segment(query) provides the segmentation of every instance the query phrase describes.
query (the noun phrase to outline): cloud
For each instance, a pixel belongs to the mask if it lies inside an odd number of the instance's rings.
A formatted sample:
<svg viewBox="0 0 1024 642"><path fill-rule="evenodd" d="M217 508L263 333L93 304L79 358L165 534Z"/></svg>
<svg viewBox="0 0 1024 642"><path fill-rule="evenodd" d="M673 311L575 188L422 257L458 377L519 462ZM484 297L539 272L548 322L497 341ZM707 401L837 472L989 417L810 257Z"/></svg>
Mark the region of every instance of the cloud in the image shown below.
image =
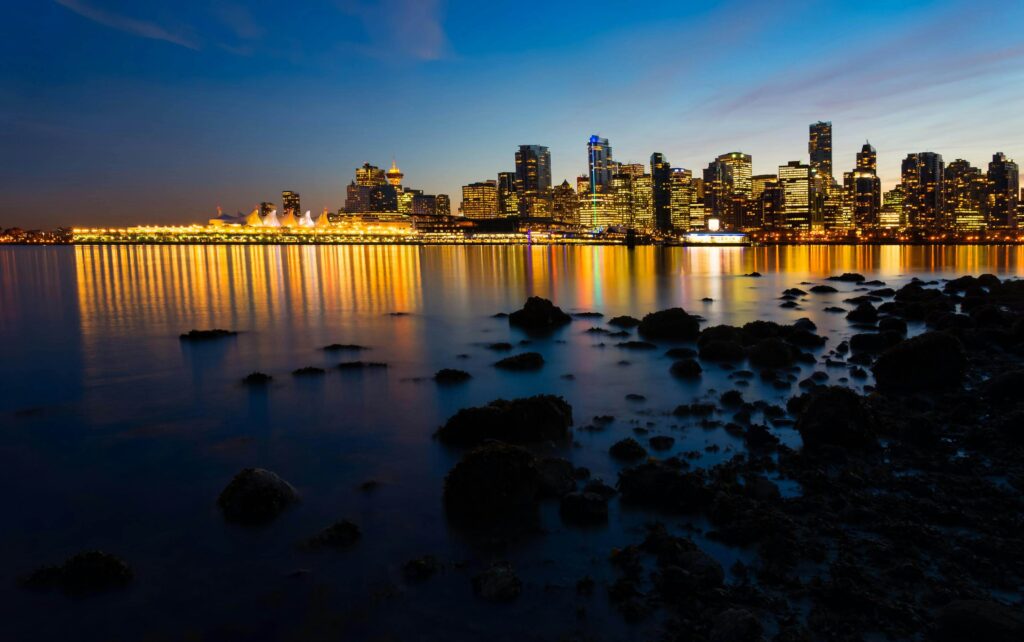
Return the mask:
<svg viewBox="0 0 1024 642"><path fill-rule="evenodd" d="M365 54L379 58L401 57L427 61L444 59L450 55L450 45L442 23L442 16L444 12L443 0L341 0L336 4L342 12L357 18L369 42L360 48Z"/></svg>
<svg viewBox="0 0 1024 642"><path fill-rule="evenodd" d="M184 34L174 33L155 23L117 14L98 7L93 6L82 0L55 0L56 3L83 17L110 28L144 38L163 41L194 50L199 50L199 44Z"/></svg>

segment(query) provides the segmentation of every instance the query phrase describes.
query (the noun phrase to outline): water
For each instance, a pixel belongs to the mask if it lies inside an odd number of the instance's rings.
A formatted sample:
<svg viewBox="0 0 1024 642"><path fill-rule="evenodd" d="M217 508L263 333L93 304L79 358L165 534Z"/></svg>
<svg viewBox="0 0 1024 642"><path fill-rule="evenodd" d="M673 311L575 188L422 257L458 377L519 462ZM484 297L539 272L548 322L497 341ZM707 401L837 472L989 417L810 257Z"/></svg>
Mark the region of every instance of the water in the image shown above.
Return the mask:
<svg viewBox="0 0 1024 642"><path fill-rule="evenodd" d="M432 440L432 432L460 407L549 391L566 396L581 427L597 414L617 417L604 432L575 431L575 444L551 451L613 483L620 467L607 456L607 446L639 427L677 438L671 454L699 450L698 466L714 464L741 451L741 443L721 430L704 430L668 414L675 405L733 388L726 369L705 363L704 379L694 384L671 379L663 350L636 353L583 330L615 316L681 306L714 324L810 317L833 346L853 332L842 316L821 311L849 296L856 286L838 283L839 294L809 296L798 311L779 308L781 290L850 270L897 287L914 276L933 280L969 273L1020 274L1024 247L772 247L768 248L474 247L85 246L0 249L0 486L8 490L0 541L0 639L475 639L547 639L572 632L608 640L641 637L656 620L632 629L606 605L602 583L616 577L606 560L610 548L636 542L652 515L611 504L610 526L584 530L563 525L552 502L541 507L545 535L526 539L501 552L487 551L448 526L440 506L442 478L460 456ZM83 600L17 589L17 575L90 547L112 551L132 563L138 578L128 590ZM273 469L301 490L303 503L263 529L226 526L215 507L215 497L235 472L246 465ZM580 319L547 339L529 338L492 314L515 310L530 295L549 297L568 312L601 311L606 319ZM526 586L515 604L494 606L473 598L469 578L493 558L513 561ZM359 522L364 540L347 552L309 553L295 544L343 516ZM525 340L548 361L537 374L496 371L488 342ZM294 380L292 369L358 358L389 363L386 371L331 372L319 380ZM444 573L420 586L402 580L401 563L429 552L448 562ZM194 327L238 329L238 337L202 345L184 344L177 335ZM428 378L441 367L461 367L474 375L468 384L441 388ZM743 396L782 404L792 393L764 387L754 377ZM752 555L696 536L698 542L728 565ZM242 387L240 378L257 369L275 377L263 391ZM361 355L328 354L318 348L334 342L369 345ZM594 597L577 597L574 582L587 573L599 582ZM774 433L796 447L800 440L790 428ZM373 493L357 489L366 479L381 482ZM835 382L847 370L820 366ZM675 530L687 526L686 520L662 518ZM644 394L646 402L626 402L627 393ZM787 495L800 491L780 478Z"/></svg>

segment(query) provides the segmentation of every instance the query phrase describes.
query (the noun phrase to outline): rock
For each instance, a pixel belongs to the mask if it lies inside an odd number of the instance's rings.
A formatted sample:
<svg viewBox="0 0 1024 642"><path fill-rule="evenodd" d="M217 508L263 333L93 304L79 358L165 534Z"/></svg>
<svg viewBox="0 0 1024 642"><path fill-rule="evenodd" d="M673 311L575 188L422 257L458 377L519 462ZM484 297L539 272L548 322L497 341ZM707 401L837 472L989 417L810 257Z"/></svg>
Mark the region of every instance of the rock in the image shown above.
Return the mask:
<svg viewBox="0 0 1024 642"><path fill-rule="evenodd" d="M636 393L629 393L625 395L625 399L629 401L641 402L646 401L646 397L644 395Z"/></svg>
<svg viewBox="0 0 1024 642"><path fill-rule="evenodd" d="M458 411L436 433L437 438L444 443L452 445L475 445L489 439L495 439L515 444L521 444L563 440L568 437L570 427L573 423L572 408L562 397L553 395L537 395L532 397L509 400L497 399L484 406L465 408Z"/></svg>
<svg viewBox="0 0 1024 642"><path fill-rule="evenodd" d="M734 362L744 360L746 353L742 345L734 341L718 340L711 340L699 346L699 354L701 358L712 361L727 362Z"/></svg>
<svg viewBox="0 0 1024 642"><path fill-rule="evenodd" d="M986 272L978 277L978 284L983 287L987 288L990 290L1002 284L1001 281L997 276Z"/></svg>
<svg viewBox="0 0 1024 642"><path fill-rule="evenodd" d="M70 595L83 596L124 587L132 581L134 573L130 566L118 557L102 551L94 550L78 553L64 561L61 565L40 567L21 580L21 584L26 588L43 590L58 589Z"/></svg>
<svg viewBox="0 0 1024 642"><path fill-rule="evenodd" d="M826 279L830 281L848 282L859 283L866 280L864 276L858 273L844 273L838 276L831 276Z"/></svg>
<svg viewBox="0 0 1024 642"><path fill-rule="evenodd" d="M989 402L1002 403L1012 402L1019 403L1024 400L1024 369L1020 369L998 374L992 377L982 385L981 392L984 399Z"/></svg>
<svg viewBox="0 0 1024 642"><path fill-rule="evenodd" d="M560 504L560 514L565 522L579 524L599 524L607 522L608 518L607 498L597 493L585 492L572 492L562 497Z"/></svg>
<svg viewBox="0 0 1024 642"><path fill-rule="evenodd" d="M586 311L582 312L577 312L571 314L575 318L591 319L600 318L604 317L603 313L594 311Z"/></svg>
<svg viewBox="0 0 1024 642"><path fill-rule="evenodd" d="M337 364L337 369L345 371L353 370L374 369L386 369L388 364L381 362L348 361Z"/></svg>
<svg viewBox="0 0 1024 642"><path fill-rule="evenodd" d="M988 642L1017 642L1024 639L1024 615L1019 608L1010 607L994 601L982 600L955 600L939 610L936 620L935 638L939 640L951 642L959 642L965 640L984 640Z"/></svg>
<svg viewBox="0 0 1024 642"><path fill-rule="evenodd" d="M231 522L250 525L267 523L299 500L299 495L293 486L273 472L258 468L245 468L235 475L219 496L217 502L225 518Z"/></svg>
<svg viewBox="0 0 1024 642"><path fill-rule="evenodd" d="M644 341L628 341L617 343L616 346L624 349L641 350L650 350L657 349L656 345L652 343Z"/></svg>
<svg viewBox="0 0 1024 642"><path fill-rule="evenodd" d="M625 438L610 446L609 453L615 458L624 461L633 461L647 457L647 452L634 438Z"/></svg>
<svg viewBox="0 0 1024 642"><path fill-rule="evenodd" d="M795 362L794 348L783 340L773 337L769 337L759 341L752 346L749 351L750 364L764 368L783 368L791 366Z"/></svg>
<svg viewBox="0 0 1024 642"><path fill-rule="evenodd" d="M742 394L739 390L729 390L722 393L720 397L720 403L725 406L735 407L743 404L744 402Z"/></svg>
<svg viewBox="0 0 1024 642"><path fill-rule="evenodd" d="M608 321L608 324L614 326L622 328L632 328L640 325L641 321L633 317L625 315L614 317Z"/></svg>
<svg viewBox="0 0 1024 642"><path fill-rule="evenodd" d="M720 563L702 550L695 548L692 550L676 552L661 563L662 569L657 581L660 590L668 596L673 597L689 596L699 592L722 587L724 580L724 571Z"/></svg>
<svg viewBox="0 0 1024 642"><path fill-rule="evenodd" d="M913 391L943 389L960 386L967 367L967 359L960 341L951 335L940 332L929 332L901 342L882 353L872 369L879 387L884 389Z"/></svg>
<svg viewBox="0 0 1024 642"><path fill-rule="evenodd" d="M691 513L698 512L707 506L710 500L710 493L705 485L703 475L698 472L688 473L683 471L676 465L662 461L648 461L620 472L617 486L624 503L682 513Z"/></svg>
<svg viewBox="0 0 1024 642"><path fill-rule="evenodd" d="M819 347L823 345L827 342L827 338L816 334L807 330L791 327L784 335L784 340L791 344L796 346L810 348Z"/></svg>
<svg viewBox="0 0 1024 642"><path fill-rule="evenodd" d="M878 318L878 313L876 309L870 302L865 301L858 304L857 307L846 315L847 320L859 323L875 323Z"/></svg>
<svg viewBox="0 0 1024 642"><path fill-rule="evenodd" d="M783 295L790 296L798 297L807 295L806 291L799 288L789 288L783 291Z"/></svg>
<svg viewBox="0 0 1024 642"><path fill-rule="evenodd" d="M321 376L325 374L325 370L322 368L313 366L309 366L297 369L292 372L293 376L302 377Z"/></svg>
<svg viewBox="0 0 1024 642"><path fill-rule="evenodd" d="M692 359L685 359L674 362L670 368L670 373L674 376L680 378L689 379L700 378L702 371L702 367L697 361Z"/></svg>
<svg viewBox="0 0 1024 642"><path fill-rule="evenodd" d="M599 479L594 479L585 484L583 490L584 493L589 493L596 494L607 500L614 496L617 492L616 490Z"/></svg>
<svg viewBox="0 0 1024 642"><path fill-rule="evenodd" d="M482 598L492 602L507 602L515 600L520 594L522 589L522 582L515 573L512 565L508 562L498 562L491 565L488 569L477 575L472 580L472 585L475 593Z"/></svg>
<svg viewBox="0 0 1024 642"><path fill-rule="evenodd" d="M730 608L719 613L714 619L710 638L711 642L757 642L763 639L763 628L759 620L747 610L738 608Z"/></svg>
<svg viewBox="0 0 1024 642"><path fill-rule="evenodd" d="M206 341L236 336L238 332L224 329L214 328L216 329L203 330L193 329L186 333L180 335L180 339L184 341L193 341L197 342Z"/></svg>
<svg viewBox="0 0 1024 642"><path fill-rule="evenodd" d="M527 352L502 359L494 364L496 368L515 371L527 371L540 369L544 363L544 358L540 353L534 352Z"/></svg>
<svg viewBox="0 0 1024 642"><path fill-rule="evenodd" d="M748 277L758 278L762 276L762 274L756 271L752 271L754 272L746 273L741 276Z"/></svg>
<svg viewBox="0 0 1024 642"><path fill-rule="evenodd" d="M403 575L407 581L417 582L424 581L436 574L441 568L441 564L434 555L427 555L422 557L407 561L402 567Z"/></svg>
<svg viewBox="0 0 1024 642"><path fill-rule="evenodd" d="M712 404L694 402L690 404L683 404L678 406L674 409L673 414L678 417L699 416L707 416L713 413L716 407Z"/></svg>
<svg viewBox="0 0 1024 642"><path fill-rule="evenodd" d="M521 327L530 330L550 330L571 323L572 318L549 300L534 296L528 298L523 308L510 314L508 318L510 325Z"/></svg>
<svg viewBox="0 0 1024 642"><path fill-rule="evenodd" d="M884 317L878 321L878 328L880 332L893 332L902 336L907 335L907 323L902 319L895 317Z"/></svg>
<svg viewBox="0 0 1024 642"><path fill-rule="evenodd" d="M535 511L542 482L535 458L530 452L520 447L492 441L466 454L458 464L446 475L444 485L444 504L448 515L453 521L469 525L478 525L507 520L516 520Z"/></svg>
<svg viewBox="0 0 1024 642"><path fill-rule="evenodd" d="M826 446L837 446L852 449L867 449L877 446L877 425L874 416L858 394L849 389L835 386L824 386L811 391L802 405L795 427L801 435L805 449L811 450Z"/></svg>
<svg viewBox="0 0 1024 642"><path fill-rule="evenodd" d="M696 341L700 332L699 321L680 307L669 309L647 314L641 322L638 330L641 335L647 338L686 341Z"/></svg>
<svg viewBox="0 0 1024 642"><path fill-rule="evenodd" d="M835 306L830 306L823 308L823 312L834 313L842 313L846 312L846 309L841 307Z"/></svg>
<svg viewBox="0 0 1024 642"><path fill-rule="evenodd" d="M260 372L253 372L246 376L242 381L243 384L251 386L264 386L270 383L274 379L270 375Z"/></svg>
<svg viewBox="0 0 1024 642"><path fill-rule="evenodd" d="M355 545L361 537L361 531L358 525L346 518L331 525L307 540L305 545L312 549L327 548L340 549L349 548Z"/></svg>
<svg viewBox="0 0 1024 642"><path fill-rule="evenodd" d="M360 351L369 349L364 346L353 344L344 344L335 343L324 346L321 350L331 352L346 351Z"/></svg>
<svg viewBox="0 0 1024 642"><path fill-rule="evenodd" d="M652 449L658 451L665 451L671 449L675 442L675 439L670 436L661 435L652 437L647 441Z"/></svg>
<svg viewBox="0 0 1024 642"><path fill-rule="evenodd" d="M792 325L793 329L801 330L809 332L816 332L817 328L816 324L809 318L804 317L796 320Z"/></svg>
<svg viewBox="0 0 1024 642"><path fill-rule="evenodd" d="M903 339L901 335L890 331L875 333L860 333L852 336L849 342L850 349L854 353L867 353L874 354L879 353L900 343Z"/></svg>
<svg viewBox="0 0 1024 642"><path fill-rule="evenodd" d="M436 372L433 378L435 382L448 384L449 383L460 383L468 380L472 377L468 372L457 369L445 368Z"/></svg>
<svg viewBox="0 0 1024 642"><path fill-rule="evenodd" d="M828 285L815 285L810 288L810 292L815 293L835 293L839 291L836 288Z"/></svg>
<svg viewBox="0 0 1024 642"><path fill-rule="evenodd" d="M713 303L714 301L714 299L710 297L703 297L701 300L702 302L707 303Z"/></svg>
<svg viewBox="0 0 1024 642"><path fill-rule="evenodd" d="M486 348L491 350L498 351L510 351L513 347L511 343L505 342L496 342L496 343L487 344Z"/></svg>
<svg viewBox="0 0 1024 642"><path fill-rule="evenodd" d="M572 463L563 458L547 457L537 461L537 466L540 476L540 496L559 498L575 490L576 476L576 470Z"/></svg>
<svg viewBox="0 0 1024 642"><path fill-rule="evenodd" d="M685 347L678 347L669 349L665 352L665 356L675 359L684 359L695 358L697 355L697 351L691 348Z"/></svg>

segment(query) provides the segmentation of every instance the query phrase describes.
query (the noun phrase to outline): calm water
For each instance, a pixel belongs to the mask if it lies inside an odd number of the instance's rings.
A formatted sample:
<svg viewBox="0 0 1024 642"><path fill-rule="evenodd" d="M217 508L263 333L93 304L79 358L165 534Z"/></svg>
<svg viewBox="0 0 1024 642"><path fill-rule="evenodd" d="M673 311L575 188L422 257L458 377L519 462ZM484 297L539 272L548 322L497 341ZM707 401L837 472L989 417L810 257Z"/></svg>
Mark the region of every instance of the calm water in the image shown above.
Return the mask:
<svg viewBox="0 0 1024 642"><path fill-rule="evenodd" d="M586 573L601 582L615 576L605 560L611 547L635 542L650 515L622 509L612 500L610 526L584 530L562 525L554 503L541 508L545 533L494 554L448 527L440 507L441 480L459 456L431 439L433 430L460 407L542 392L562 393L574 407L578 427L595 415L617 416L605 432L576 431L576 444L554 452L614 483L619 466L608 458L606 447L640 425L677 438L673 453L721 446L699 460L713 465L741 447L723 431L691 427L667 414L677 404L732 388L727 371L709 364L699 384L673 380L663 351L635 353L583 331L603 320L581 319L547 339L534 339L529 348L543 353L548 364L537 374L497 372L488 343L528 339L492 314L518 308L529 294L549 297L566 310L635 315L677 305L717 323L812 318L832 346L852 332L842 317L821 310L839 304L855 286L839 283L840 294L810 296L799 311L778 308L782 289L850 270L897 286L913 277L940 278L969 273L1020 274L1024 248L986 247L573 248L437 247L178 247L0 248L0 485L8 490L0 539L0 639L369 639L468 640L496 630L495 639L545 639L575 632L607 640L643 636L607 609L602 589L589 599L575 596L575 581ZM138 578L129 590L84 600L17 590L15 576L88 547L113 551L133 564ZM304 502L263 530L226 526L215 507L216 495L239 468L255 465L275 470L301 490ZM491 559L512 559L525 583L522 597L512 605L493 606L473 598L469 578ZM346 553L308 553L295 543L344 516L361 524L364 541ZM329 373L319 381L294 381L289 372L306 365L329 366L351 357L388 362L387 371ZM407 585L400 564L428 552L450 562L444 573L424 584ZM206 345L185 345L177 339L182 331L214 327L236 329L239 337ZM440 388L427 378L442 367L466 368L475 377L463 386ZM275 382L263 392L246 389L239 380L254 369L271 373ZM344 358L317 349L332 342L367 344L371 351ZM744 397L782 402L793 393L763 388L755 378ZM697 538L726 564L751 554ZM381 484L372 494L356 488L371 478ZM794 446L800 442L790 429L774 432ZM625 402L627 392L647 395L645 403ZM846 370L829 369L834 381ZM740 276L756 269L761 279Z"/></svg>

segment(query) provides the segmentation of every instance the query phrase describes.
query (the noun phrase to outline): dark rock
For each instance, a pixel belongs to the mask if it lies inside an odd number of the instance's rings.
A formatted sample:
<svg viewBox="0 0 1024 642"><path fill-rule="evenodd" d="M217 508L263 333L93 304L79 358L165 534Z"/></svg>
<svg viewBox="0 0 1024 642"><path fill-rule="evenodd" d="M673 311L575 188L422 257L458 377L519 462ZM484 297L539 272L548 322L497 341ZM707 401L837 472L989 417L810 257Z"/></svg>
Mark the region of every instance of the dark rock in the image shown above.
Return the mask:
<svg viewBox="0 0 1024 642"><path fill-rule="evenodd" d="M571 317L556 306L549 300L534 296L528 298L523 308L510 314L508 318L510 325L521 327L530 330L549 330L571 323Z"/></svg>
<svg viewBox="0 0 1024 642"><path fill-rule="evenodd" d="M960 386L967 367L967 359L960 341L949 334L938 332L929 332L901 342L882 353L872 369L879 387L894 390L931 390Z"/></svg>
<svg viewBox="0 0 1024 642"><path fill-rule="evenodd" d="M823 309L824 312L833 313L842 313L847 312L845 308L834 306L828 306Z"/></svg>
<svg viewBox="0 0 1024 642"><path fill-rule="evenodd" d="M714 412L715 406L711 404L694 402L690 404L683 404L678 406L674 409L673 414L678 417L695 416L708 416Z"/></svg>
<svg viewBox="0 0 1024 642"><path fill-rule="evenodd" d="M513 347L511 343L505 342L497 342L486 345L486 347L491 350L498 351L510 351Z"/></svg>
<svg viewBox="0 0 1024 642"><path fill-rule="evenodd" d="M328 548L341 549L349 548L355 545L361 537L361 531L358 525L346 518L331 525L307 540L306 545L312 549Z"/></svg>
<svg viewBox="0 0 1024 642"><path fill-rule="evenodd" d="M272 520L287 508L299 500L299 495L293 486L271 471L258 468L245 468L235 475L219 496L217 502L225 518L231 522L250 525L264 524Z"/></svg>
<svg viewBox="0 0 1024 642"><path fill-rule="evenodd" d="M591 327L586 330L585 333L594 334L609 334L610 331L604 328L598 327Z"/></svg>
<svg viewBox="0 0 1024 642"><path fill-rule="evenodd" d="M761 340L752 346L749 351L750 364L764 368L783 368L791 366L794 362L794 348L782 340L774 337L770 337Z"/></svg>
<svg viewBox="0 0 1024 642"><path fill-rule="evenodd" d="M689 379L699 378L702 373L702 366L695 360L691 358L681 360L674 362L670 368L670 372L674 377Z"/></svg>
<svg viewBox="0 0 1024 642"><path fill-rule="evenodd" d="M454 415L437 431L436 436L444 443L455 445L473 445L491 439L520 444L563 440L569 435L569 427L573 424L572 408L562 397L551 395L538 395L533 397L510 400L497 399L484 406L461 409Z"/></svg>
<svg viewBox="0 0 1024 642"><path fill-rule="evenodd" d="M900 343L903 339L901 335L890 331L875 333L860 333L852 336L849 342L850 348L854 353L879 353Z"/></svg>
<svg viewBox="0 0 1024 642"><path fill-rule="evenodd" d="M666 351L665 356L675 359L687 359L697 357L697 351L691 348L685 347L675 347L677 348L672 348Z"/></svg>
<svg viewBox="0 0 1024 642"><path fill-rule="evenodd" d="M699 350L700 357L711 361L730 362L742 361L745 357L746 353L742 345L734 341L718 340L712 340L700 345Z"/></svg>
<svg viewBox="0 0 1024 642"><path fill-rule="evenodd" d="M352 370L375 369L386 369L388 364L380 362L348 361L339 363L336 367L340 370Z"/></svg>
<svg viewBox="0 0 1024 642"><path fill-rule="evenodd" d="M990 290L998 286L1002 283L998 277L992 274L987 273L979 276L978 279L978 284L983 287L987 288Z"/></svg>
<svg viewBox="0 0 1024 642"><path fill-rule="evenodd" d="M617 316L608 321L608 324L614 326L622 328L632 328L640 325L641 321L633 317L626 315Z"/></svg>
<svg viewBox="0 0 1024 642"><path fill-rule="evenodd" d="M441 564L435 556L431 555L428 555L407 561L402 567L403 575L407 581L415 582L419 582L427 580L441 570Z"/></svg>
<svg viewBox="0 0 1024 642"><path fill-rule="evenodd" d="M130 566L118 557L102 551L84 551L76 554L57 566L45 566L37 569L20 581L25 588L41 590L58 589L70 595L83 596L124 587L132 581L134 573Z"/></svg>
<svg viewBox="0 0 1024 642"><path fill-rule="evenodd" d="M992 377L982 385L981 390L982 395L986 401L997 403L1005 403L1009 402L1018 403L1024 400L1024 369L1020 369L998 374Z"/></svg>
<svg viewBox="0 0 1024 642"><path fill-rule="evenodd" d="M460 383L468 380L472 377L468 372L457 369L445 368L436 372L433 378L435 382L442 383Z"/></svg>
<svg viewBox="0 0 1024 642"><path fill-rule="evenodd" d="M537 461L537 466L540 477L540 496L559 498L573 491L576 483L576 470L572 463L563 458L547 457Z"/></svg>
<svg viewBox="0 0 1024 642"><path fill-rule="evenodd" d="M320 376L325 374L325 370L323 368L312 366L309 366L297 369L292 372L293 376L303 377L312 376Z"/></svg>
<svg viewBox="0 0 1024 642"><path fill-rule="evenodd" d="M708 505L710 494L705 484L703 476L700 472L688 473L669 463L658 461L648 461L619 473L618 488L625 503L676 512L687 513L698 512Z"/></svg>
<svg viewBox="0 0 1024 642"><path fill-rule="evenodd" d="M729 390L722 393L720 397L720 402L725 406L731 406L733 407L742 405L744 401L741 391L736 390Z"/></svg>
<svg viewBox="0 0 1024 642"><path fill-rule="evenodd" d="M841 275L828 277L827 280L831 281L848 282L859 283L865 281L865 277L858 273L844 273Z"/></svg>
<svg viewBox="0 0 1024 642"><path fill-rule="evenodd" d="M858 304L857 307L846 315L847 320L859 323L873 323L877 321L878 317L878 313L876 309L870 302L865 301Z"/></svg>
<svg viewBox="0 0 1024 642"><path fill-rule="evenodd" d="M799 308L799 305L794 301L787 301L783 303L778 307L790 309L794 309Z"/></svg>
<svg viewBox="0 0 1024 642"><path fill-rule="evenodd" d="M817 328L816 324L809 318L803 317L804 318L797 319L792 325L793 328L809 332L816 332Z"/></svg>
<svg viewBox="0 0 1024 642"><path fill-rule="evenodd" d="M650 350L657 349L656 345L652 343L644 341L627 341L616 344L619 348L638 350Z"/></svg>
<svg viewBox="0 0 1024 642"><path fill-rule="evenodd" d="M463 458L445 477L444 488L444 502L447 514L453 521L469 525L480 525L508 520L513 521L536 510L538 493L541 489L541 476L534 457L530 452L520 447L494 442L484 445L466 454Z"/></svg>
<svg viewBox="0 0 1024 642"><path fill-rule="evenodd" d="M643 395L635 393L628 393L625 397L627 401L632 401L641 402L646 400L646 397Z"/></svg>
<svg viewBox="0 0 1024 642"><path fill-rule="evenodd" d="M703 297L701 300L702 302L707 303L713 303L714 301L715 300L709 297Z"/></svg>
<svg viewBox="0 0 1024 642"><path fill-rule="evenodd" d="M560 504L560 515L566 522L578 524L599 524L607 522L608 518L607 498L596 493L586 492L572 492L562 497Z"/></svg>
<svg viewBox="0 0 1024 642"><path fill-rule="evenodd" d="M647 314L639 325L639 333L647 338L686 341L693 341L697 339L700 332L699 322L697 318L687 313L681 308L669 309Z"/></svg>
<svg viewBox="0 0 1024 642"><path fill-rule="evenodd" d="M472 585L475 593L485 600L493 602L507 602L515 600L520 594L522 589L522 582L515 573L511 564L507 562L500 562L492 564L488 569L477 575L472 580Z"/></svg>
<svg viewBox="0 0 1024 642"><path fill-rule="evenodd" d="M507 357L500 360L494 364L496 368L515 371L527 371L540 369L544 363L544 358L540 353L534 352L527 352Z"/></svg>
<svg viewBox="0 0 1024 642"><path fill-rule="evenodd" d="M946 642L958 642L966 640L984 640L988 642L1018 642L1024 638L1024 615L1019 608L1010 607L997 602L984 600L955 600L940 609L937 616L936 639Z"/></svg>
<svg viewBox="0 0 1024 642"><path fill-rule="evenodd" d="M634 438L625 438L610 446L609 453L615 458L624 461L634 461L648 456L646 451Z"/></svg>
<svg viewBox="0 0 1024 642"><path fill-rule="evenodd" d="M186 333L180 335L180 339L184 341L207 341L229 337L238 335L236 331L214 328L216 329L203 330L193 329Z"/></svg>
<svg viewBox="0 0 1024 642"><path fill-rule="evenodd" d="M592 311L587 311L583 312L576 312L571 315L576 318L587 318L591 319L600 318L604 317L603 313Z"/></svg>
<svg viewBox="0 0 1024 642"><path fill-rule="evenodd" d="M907 333L907 323L902 319L895 317L884 317L878 321L878 329L882 332L894 332L904 337Z"/></svg>
<svg viewBox="0 0 1024 642"><path fill-rule="evenodd" d="M783 291L783 295L793 296L795 297L804 296L808 294L806 291L799 288L790 288Z"/></svg>
<svg viewBox="0 0 1024 642"><path fill-rule="evenodd" d="M801 347L811 348L823 346L827 342L827 338L806 330L798 328L791 328L785 334L784 339L790 344Z"/></svg>
<svg viewBox="0 0 1024 642"><path fill-rule="evenodd" d="M272 380L272 376L261 372L253 372L246 376L242 381L243 384L253 386L263 386L269 384Z"/></svg>
<svg viewBox="0 0 1024 642"><path fill-rule="evenodd" d="M324 346L321 350L329 352L352 351L358 351L367 350L367 347L355 344L344 344L335 343Z"/></svg>
<svg viewBox="0 0 1024 642"><path fill-rule="evenodd" d="M710 638L711 642L757 642L763 639L763 628L759 620L747 610L738 608L730 608L719 613L714 619Z"/></svg>
<svg viewBox="0 0 1024 642"><path fill-rule="evenodd" d="M589 481L584 487L582 492L596 494L606 499L606 500L617 494L616 490L599 479Z"/></svg>
<svg viewBox="0 0 1024 642"><path fill-rule="evenodd" d="M648 443L653 450L660 451L665 451L671 449L675 442L674 438L670 436L659 435L649 438Z"/></svg>
<svg viewBox="0 0 1024 642"><path fill-rule="evenodd" d="M746 274L741 275L747 277L752 277L757 278L762 276L762 274L756 271L751 272Z"/></svg>
<svg viewBox="0 0 1024 642"><path fill-rule="evenodd" d="M815 293L833 293L838 292L837 288L827 285L818 284L820 285L815 285L810 288L810 292Z"/></svg>
<svg viewBox="0 0 1024 642"><path fill-rule="evenodd" d="M854 449L873 448L877 443L877 424L873 413L869 410L861 397L850 389L832 386L818 388L810 392L803 403L796 422L796 428L801 435L805 449L816 449L823 446L836 446Z"/></svg>

